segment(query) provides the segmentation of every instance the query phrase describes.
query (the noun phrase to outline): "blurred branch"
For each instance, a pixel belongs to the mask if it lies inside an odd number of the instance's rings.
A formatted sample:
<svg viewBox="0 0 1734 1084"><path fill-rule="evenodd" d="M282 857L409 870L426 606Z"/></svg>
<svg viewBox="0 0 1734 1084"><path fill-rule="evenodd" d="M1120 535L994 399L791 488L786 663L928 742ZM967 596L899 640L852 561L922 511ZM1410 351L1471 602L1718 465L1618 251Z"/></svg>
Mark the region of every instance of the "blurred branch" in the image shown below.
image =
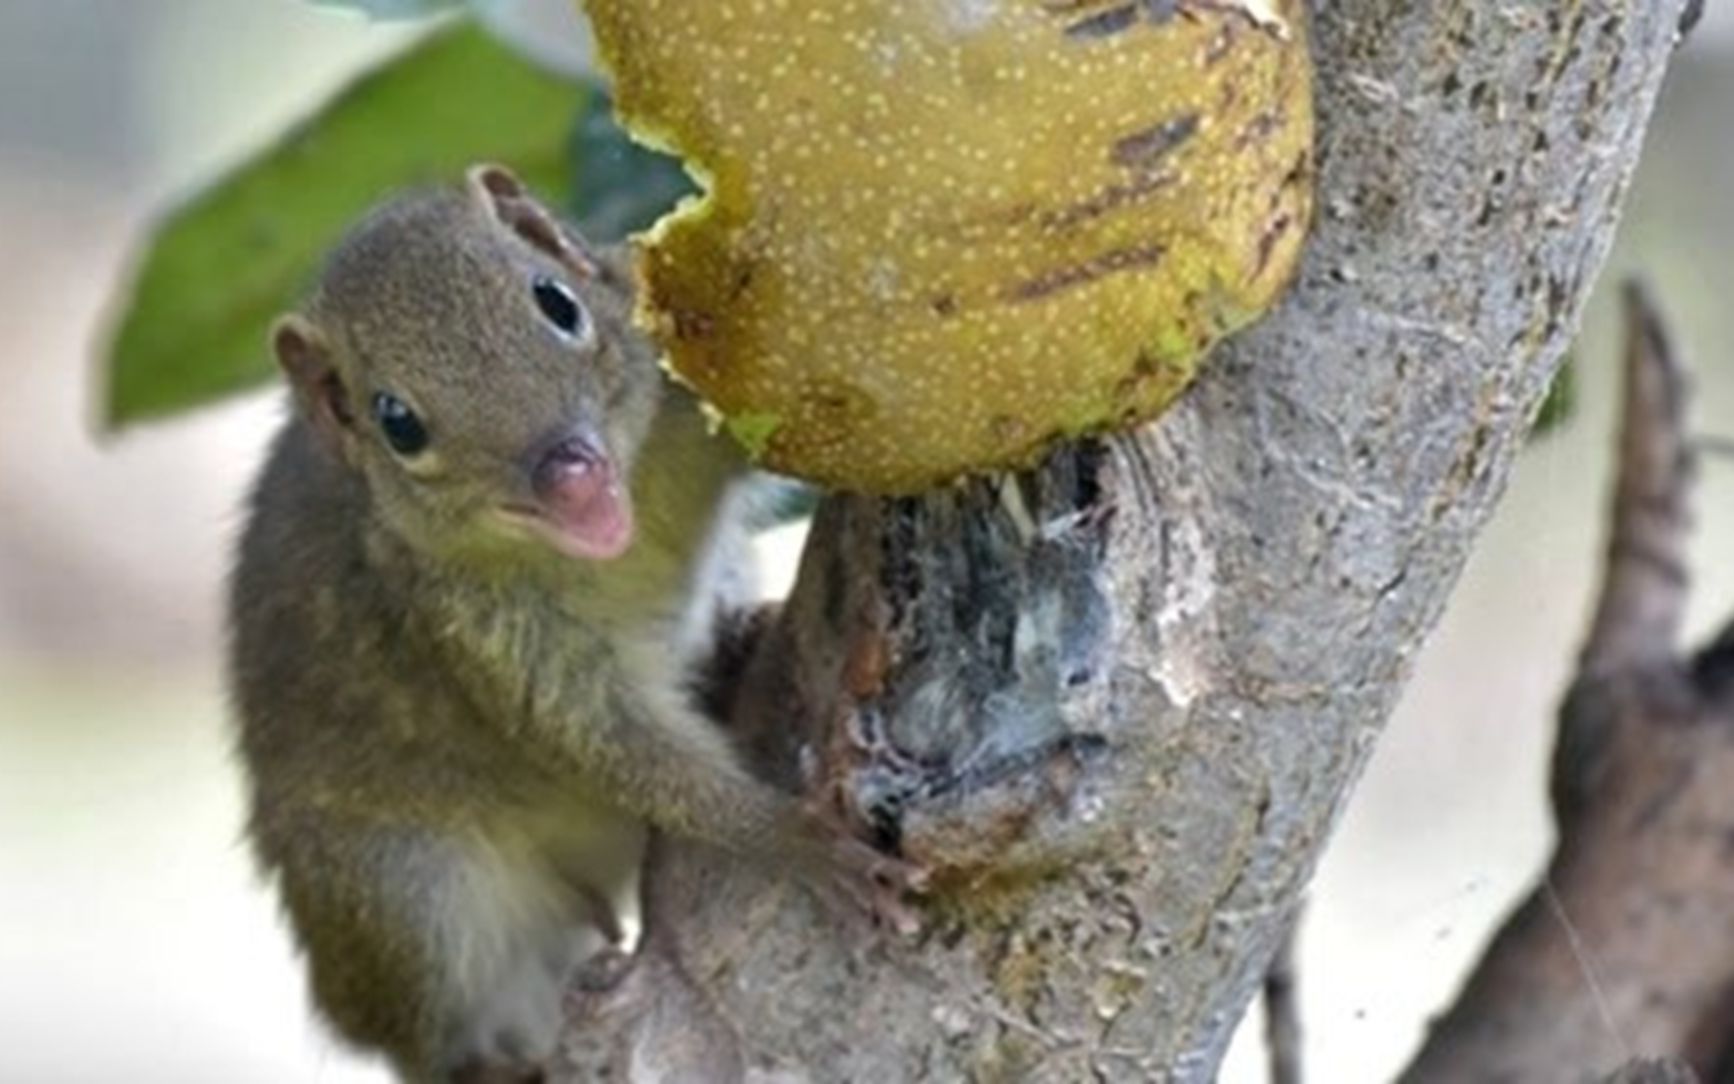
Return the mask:
<svg viewBox="0 0 1734 1084"><path fill-rule="evenodd" d="M1607 561L1601 597L1575 680L1561 709L1552 789L1560 842L1540 886L1497 935L1452 1009L1436 1024L1405 1081L1591 1079L1638 1053L1681 1057L1707 1075L1734 1055L1734 866L1734 703L1723 655L1734 636L1727 633L1693 661L1681 657L1675 647L1688 584L1682 560L1690 478L1683 423L1683 375L1662 319L1646 292L1634 285L1626 289L1627 350L1624 405ZM1616 1077L1621 1081L1690 1079L1655 1068Z"/></svg>
<svg viewBox="0 0 1734 1084"><path fill-rule="evenodd" d="M1590 677L1674 654L1686 600L1685 541L1688 526L1687 495L1691 462L1685 446L1683 375L1670 338L1644 288L1634 281L1623 291L1627 336L1624 370L1624 411L1619 444L1618 467L1605 574L1592 627L1580 660L1580 674Z"/></svg>

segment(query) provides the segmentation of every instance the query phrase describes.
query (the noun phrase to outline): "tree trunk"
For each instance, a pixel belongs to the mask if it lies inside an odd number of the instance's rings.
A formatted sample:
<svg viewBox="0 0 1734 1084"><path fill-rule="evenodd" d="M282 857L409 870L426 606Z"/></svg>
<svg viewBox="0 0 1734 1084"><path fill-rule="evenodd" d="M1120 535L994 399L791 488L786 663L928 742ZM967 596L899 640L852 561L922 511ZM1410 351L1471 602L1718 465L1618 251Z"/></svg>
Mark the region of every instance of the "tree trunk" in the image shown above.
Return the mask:
<svg viewBox="0 0 1734 1084"><path fill-rule="evenodd" d="M1058 451L1040 471L904 501L830 497L819 511L796 589L752 661L737 714L803 770L804 785L937 874L924 935L909 943L838 925L795 886L692 847L670 847L650 884L660 965L574 1008L573 1080L608 1062L616 1080L729 1079L730 1028L754 1073L787 1080L1209 1080L1280 939L1343 803L1505 479L1607 248L1685 3L1564 0L1507 5L1349 0L1313 5L1319 100L1319 218L1302 276L1279 312L1218 350L1201 381L1166 418L1137 434Z"/></svg>

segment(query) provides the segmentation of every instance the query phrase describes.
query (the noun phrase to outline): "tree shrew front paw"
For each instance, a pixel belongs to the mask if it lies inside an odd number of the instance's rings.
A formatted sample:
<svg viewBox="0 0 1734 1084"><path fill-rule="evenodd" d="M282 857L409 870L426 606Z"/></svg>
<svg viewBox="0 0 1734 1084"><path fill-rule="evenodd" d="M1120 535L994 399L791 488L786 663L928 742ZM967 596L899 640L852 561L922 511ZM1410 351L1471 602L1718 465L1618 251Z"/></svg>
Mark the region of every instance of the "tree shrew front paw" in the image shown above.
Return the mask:
<svg viewBox="0 0 1734 1084"><path fill-rule="evenodd" d="M909 896L923 893L928 885L928 874L925 868L894 855L888 854L857 838L835 829L829 829L831 836L820 891L846 911L866 914L876 926L890 929L900 936L912 936L920 931L922 924L919 910L909 902Z"/></svg>
<svg viewBox="0 0 1734 1084"><path fill-rule="evenodd" d="M598 950L578 965L571 977L571 986L580 991L593 994L605 993L617 988L629 972L636 960L636 955L620 946L611 945Z"/></svg>

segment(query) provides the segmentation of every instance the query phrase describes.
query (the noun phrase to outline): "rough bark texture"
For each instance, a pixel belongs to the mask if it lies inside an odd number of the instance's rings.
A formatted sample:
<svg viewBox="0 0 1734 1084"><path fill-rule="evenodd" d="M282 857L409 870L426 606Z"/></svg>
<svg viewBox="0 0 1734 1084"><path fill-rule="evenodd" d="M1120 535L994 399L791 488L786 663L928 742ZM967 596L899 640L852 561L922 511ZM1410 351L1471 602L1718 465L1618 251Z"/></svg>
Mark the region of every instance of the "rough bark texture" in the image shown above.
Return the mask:
<svg viewBox="0 0 1734 1084"><path fill-rule="evenodd" d="M1062 451L1036 473L904 502L831 498L822 506L794 596L757 654L740 710L752 720L803 721L808 784L940 875L922 939L898 944L827 920L800 890L693 849L673 847L651 885L694 987L681 996L720 1009L757 1074L792 1080L1208 1080L1262 976L1340 809L1496 497L1605 252L1684 2L1558 0L1518 4L1351 1L1315 5L1320 112L1320 221L1298 286L1274 316L1225 347L1181 406L1144 433ZM574 1036L575 1080L608 1061L617 1079L708 1079L647 1068L679 1013L622 1012Z"/></svg>
<svg viewBox="0 0 1734 1084"><path fill-rule="evenodd" d="M1680 654L1679 637L1688 592L1684 560L1690 463L1684 423L1684 377L1657 315L1636 287L1628 291L1629 335L1624 416L1605 579L1576 679L1561 708L1552 792L1561 841L1540 885L1496 937L1452 1010L1437 1023L1406 1081L1595 1081L1633 1053L1682 1057L1713 1081L1734 1076L1734 627L1693 659Z"/></svg>

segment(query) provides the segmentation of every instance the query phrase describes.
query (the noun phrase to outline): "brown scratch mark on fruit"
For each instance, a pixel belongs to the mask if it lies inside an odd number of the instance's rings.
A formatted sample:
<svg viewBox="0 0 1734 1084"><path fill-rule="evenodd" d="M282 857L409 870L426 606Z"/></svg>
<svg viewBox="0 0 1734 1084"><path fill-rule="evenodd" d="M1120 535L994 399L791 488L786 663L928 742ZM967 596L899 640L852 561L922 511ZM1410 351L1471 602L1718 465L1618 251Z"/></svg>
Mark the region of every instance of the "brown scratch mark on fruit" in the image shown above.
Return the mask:
<svg viewBox="0 0 1734 1084"><path fill-rule="evenodd" d="M1231 53L1239 35L1239 25L1234 22L1225 22L1207 45L1203 57L1205 66L1212 66L1226 58Z"/></svg>
<svg viewBox="0 0 1734 1084"><path fill-rule="evenodd" d="M1026 427L1022 421L1010 415L1001 414L992 418L989 423L991 438L1002 444L1015 444L1024 440Z"/></svg>
<svg viewBox="0 0 1734 1084"><path fill-rule="evenodd" d="M1038 211L1035 202L1024 200L988 217L987 221L995 222L1014 227L1019 226L1033 218ZM965 223L964 229L980 229L981 222Z"/></svg>
<svg viewBox="0 0 1734 1084"><path fill-rule="evenodd" d="M840 415L848 411L851 405L851 396L834 389L812 389L802 394L802 401L820 414Z"/></svg>
<svg viewBox="0 0 1734 1084"><path fill-rule="evenodd" d="M1110 157L1116 165L1128 168L1147 168L1157 164L1194 136L1200 127L1200 116L1195 112L1170 119L1152 127L1115 140Z"/></svg>
<svg viewBox="0 0 1734 1084"><path fill-rule="evenodd" d="M1136 6L1132 4L1122 6L1087 17L1067 26L1064 32L1066 37L1076 40L1099 40L1124 32L1136 23L1138 15Z"/></svg>
<svg viewBox="0 0 1734 1084"><path fill-rule="evenodd" d="M711 314L690 309L672 311L672 322L676 336L684 340L706 339L712 336L716 328L716 320Z"/></svg>
<svg viewBox="0 0 1734 1084"><path fill-rule="evenodd" d="M945 293L930 298L929 306L936 315L945 318L953 317L958 311L958 303L955 294Z"/></svg>
<svg viewBox="0 0 1734 1084"><path fill-rule="evenodd" d="M1276 188L1271 190L1267 203L1267 211L1275 213L1287 198L1294 197L1296 187L1305 185L1309 179L1311 160L1310 152L1303 152L1283 177Z"/></svg>
<svg viewBox="0 0 1734 1084"><path fill-rule="evenodd" d="M1174 184L1178 178L1173 173L1161 173L1138 179L1127 183L1112 185L1092 198L1042 215L1039 223L1046 229L1063 231L1100 217L1109 212L1154 194Z"/></svg>
<svg viewBox="0 0 1734 1084"><path fill-rule="evenodd" d="M1261 234L1258 241L1258 256L1254 277L1262 275L1267 268L1272 254L1277 243L1288 231L1294 223L1293 215L1285 211L1277 216Z"/></svg>
<svg viewBox="0 0 1734 1084"><path fill-rule="evenodd" d="M1280 107L1259 113L1243 128L1235 144L1237 150L1245 150L1257 143L1262 143L1281 130L1287 120Z"/></svg>
<svg viewBox="0 0 1734 1084"><path fill-rule="evenodd" d="M730 285L729 300L737 300L746 295L750 289L756 276L756 266L750 262L742 265L734 277Z"/></svg>
<svg viewBox="0 0 1734 1084"><path fill-rule="evenodd" d="M1112 274L1135 270L1153 268L1160 264L1167 251L1162 245L1148 244L1114 250L1080 264L1055 270L1014 285L1005 292L1006 299L1018 304L1045 299L1061 292L1090 283Z"/></svg>
<svg viewBox="0 0 1734 1084"><path fill-rule="evenodd" d="M1129 373L1116 384L1113 395L1116 401L1123 403L1137 399L1151 383L1168 379L1171 375L1159 360L1147 350L1140 350Z"/></svg>

